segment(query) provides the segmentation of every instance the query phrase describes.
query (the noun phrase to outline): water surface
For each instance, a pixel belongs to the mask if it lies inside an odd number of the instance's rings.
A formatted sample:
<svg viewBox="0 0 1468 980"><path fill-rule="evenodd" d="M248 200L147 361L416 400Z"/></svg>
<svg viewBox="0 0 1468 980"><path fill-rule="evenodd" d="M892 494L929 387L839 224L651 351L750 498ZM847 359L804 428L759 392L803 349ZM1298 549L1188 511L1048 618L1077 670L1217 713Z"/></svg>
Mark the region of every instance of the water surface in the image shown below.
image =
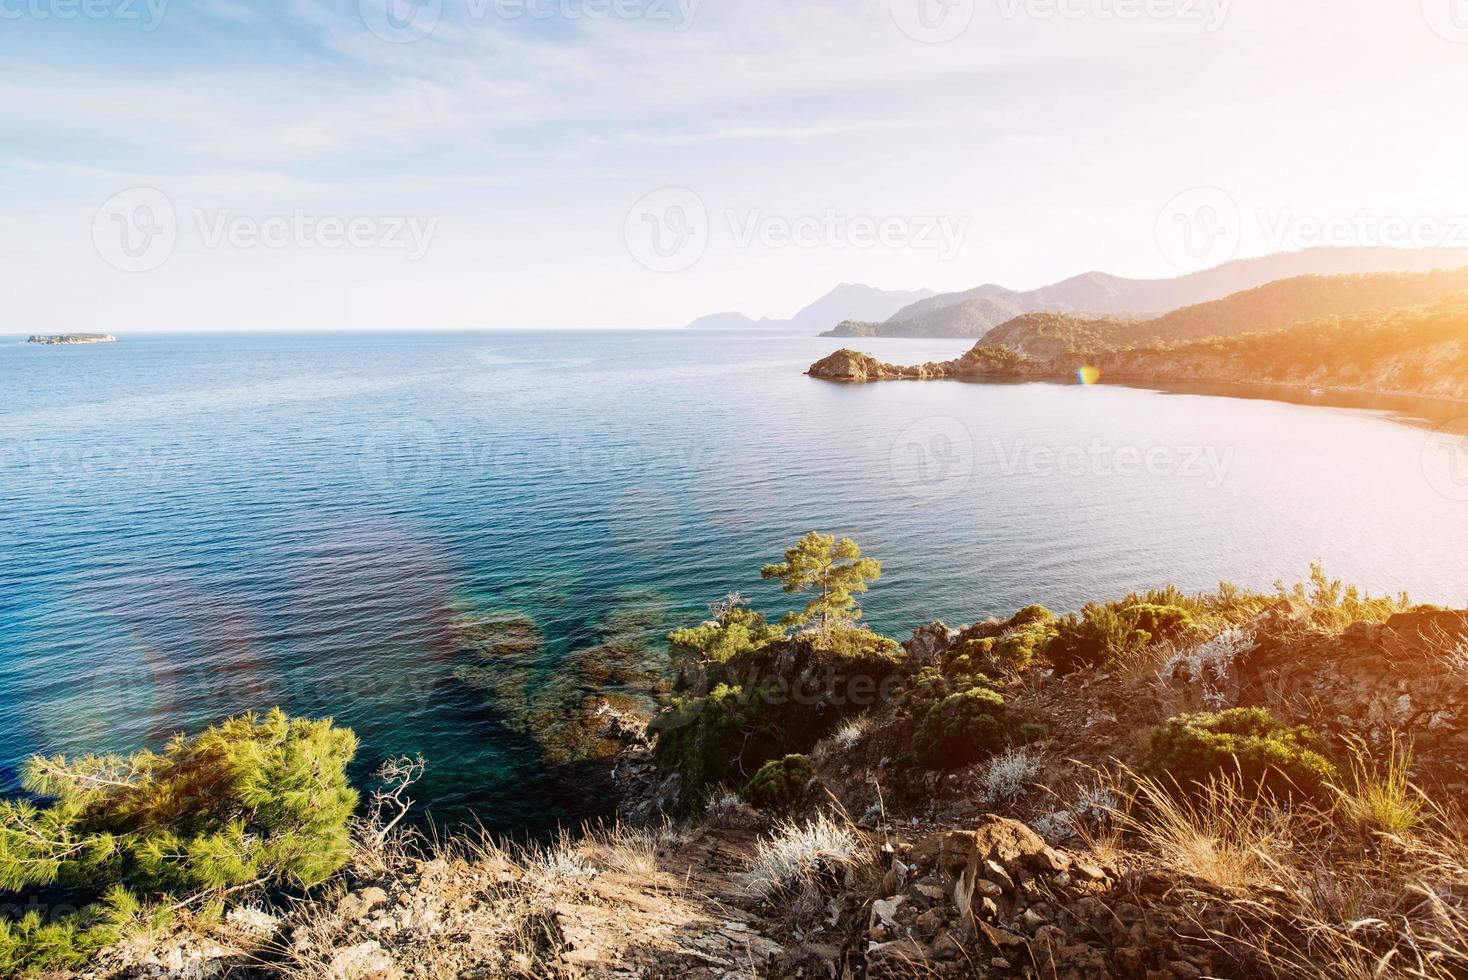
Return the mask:
<svg viewBox="0 0 1468 980"><path fill-rule="evenodd" d="M27 753L134 748L245 708L281 703L298 712L333 715L362 736L364 769L386 755L423 752L433 764L422 796L444 817L474 811L491 827L542 825L596 808L574 776L550 766L524 724L554 725L558 705L595 692L584 667L657 658L660 634L730 588L776 613L787 604L757 570L812 527L849 534L885 563L885 576L864 604L872 624L897 636L934 617L962 623L1038 601L1059 609L1165 582L1200 590L1227 579L1258 588L1302 577L1316 557L1346 580L1444 603L1468 599L1468 505L1422 429L1389 412L1107 387L902 383L856 386L816 382L800 373L834 344L818 338L664 333L130 336L111 346L46 348L0 343L0 766L7 789ZM486 619L531 622L540 642L502 683L465 683L466 671L496 667L463 651L462 625ZM883 360L912 362L956 356L961 341L871 341Z"/></svg>

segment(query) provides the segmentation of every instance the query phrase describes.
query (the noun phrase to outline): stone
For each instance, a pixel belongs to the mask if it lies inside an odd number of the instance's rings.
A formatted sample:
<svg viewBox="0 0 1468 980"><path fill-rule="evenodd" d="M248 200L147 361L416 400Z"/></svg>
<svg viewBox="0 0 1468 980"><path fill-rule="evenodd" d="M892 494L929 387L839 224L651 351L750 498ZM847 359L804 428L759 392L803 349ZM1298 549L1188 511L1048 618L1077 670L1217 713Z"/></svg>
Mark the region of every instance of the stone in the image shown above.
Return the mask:
<svg viewBox="0 0 1468 980"><path fill-rule="evenodd" d="M1045 845L1038 853L1032 855L1033 865L1044 871L1055 873L1068 871L1071 861L1067 855Z"/></svg>
<svg viewBox="0 0 1468 980"><path fill-rule="evenodd" d="M1032 908L1024 911L1020 917L1019 921L1020 925L1028 931L1033 933L1037 931L1042 927L1048 925L1048 919L1043 915Z"/></svg>
<svg viewBox="0 0 1468 980"><path fill-rule="evenodd" d="M896 919L897 912L904 899L900 896L889 899L880 899L873 901L871 909L871 925L881 924L889 928L895 928L897 924Z"/></svg>
<svg viewBox="0 0 1468 980"><path fill-rule="evenodd" d="M370 941L336 951L328 964L326 976L331 980L400 980L402 974L379 943Z"/></svg>
<svg viewBox="0 0 1468 980"><path fill-rule="evenodd" d="M339 901L337 909L339 915L348 922L360 921L369 917L374 912L388 904L388 895L382 888L373 886L350 892Z"/></svg>
<svg viewBox="0 0 1468 980"><path fill-rule="evenodd" d="M1006 950L1013 949L1022 949L1027 946L1027 940L1021 936L1002 928L997 927L981 921L979 926L981 933L991 946L1002 953Z"/></svg>
<svg viewBox="0 0 1468 980"><path fill-rule="evenodd" d="M980 874L982 878L997 885L1006 893L1013 893L1016 887L1013 879L1003 866L992 860L986 860L980 869Z"/></svg>

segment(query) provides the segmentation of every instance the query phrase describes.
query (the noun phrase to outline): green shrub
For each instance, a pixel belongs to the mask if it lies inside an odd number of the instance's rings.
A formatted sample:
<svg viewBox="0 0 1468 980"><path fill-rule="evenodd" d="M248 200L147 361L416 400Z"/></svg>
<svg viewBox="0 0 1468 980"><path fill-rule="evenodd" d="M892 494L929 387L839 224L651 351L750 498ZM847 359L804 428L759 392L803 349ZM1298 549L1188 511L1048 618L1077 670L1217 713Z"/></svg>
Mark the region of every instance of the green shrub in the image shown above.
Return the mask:
<svg viewBox="0 0 1468 980"><path fill-rule="evenodd" d="M1024 671L1056 635L1055 617L1046 607L1038 605L1024 607L1002 625L1002 632L997 636L972 639L965 642L959 659L965 667L996 675Z"/></svg>
<svg viewBox="0 0 1468 980"><path fill-rule="evenodd" d="M1049 735L1049 726L1039 722L1025 722L1015 727L1013 740L1016 744L1025 745L1042 740Z"/></svg>
<svg viewBox="0 0 1468 980"><path fill-rule="evenodd" d="M1111 664L1141 650L1155 640L1172 639L1192 626L1194 621L1193 613L1184 606L1146 601L1159 595L1153 594L1144 598L1133 595L1117 603L1087 603L1079 615L1070 614L1057 623L1055 636L1045 651L1051 662L1061 671L1068 672L1087 667Z"/></svg>
<svg viewBox="0 0 1468 980"><path fill-rule="evenodd" d="M1281 582L1275 585L1279 596L1306 607L1311 619L1316 625L1326 629L1341 630L1357 621L1384 622L1392 616L1411 607L1410 597L1404 592L1394 596L1375 597L1328 577L1321 562L1311 564L1309 583L1298 583L1288 591Z"/></svg>
<svg viewBox="0 0 1468 980"><path fill-rule="evenodd" d="M923 719L933 706L951 696L976 688L996 689L994 683L984 674L966 673L947 674L941 668L929 666L910 678L897 697L897 703L910 718Z"/></svg>
<svg viewBox="0 0 1468 980"><path fill-rule="evenodd" d="M1264 708L1237 708L1224 711L1174 717L1154 731L1150 752L1143 767L1144 774L1159 778L1167 777L1185 788L1205 782L1215 776L1241 777L1245 786L1256 787L1280 799L1292 797L1322 798L1328 785L1336 776L1336 768L1322 753L1323 741L1317 733L1304 726L1292 727L1279 722Z"/></svg>
<svg viewBox="0 0 1468 980"><path fill-rule="evenodd" d="M100 950L121 940L127 928L142 917L142 909L136 898L118 886L97 902L82 910L47 921L41 912L34 910L14 921L0 919L0 974L9 977L50 971L75 970L84 967Z"/></svg>
<svg viewBox="0 0 1468 980"><path fill-rule="evenodd" d="M926 768L943 770L956 768L979 760L1001 747L1005 740L1005 702L1001 695L987 687L976 687L950 695L932 706L923 718L913 737L913 749L918 762Z"/></svg>
<svg viewBox="0 0 1468 980"><path fill-rule="evenodd" d="M0 955L29 969L87 959L139 905L135 896L169 898L257 883L266 886L311 886L345 866L350 854L349 824L358 796L347 784L345 768L357 750L355 735L326 721L293 720L277 709L262 717L246 715L224 721L193 738L177 737L160 753L144 751L131 756L35 757L23 766L22 785L39 799L0 802L0 889L14 892L43 887L82 912L48 924L35 915L5 924L0 936Z"/></svg>
<svg viewBox="0 0 1468 980"><path fill-rule="evenodd" d="M739 605L739 598L735 595L721 603L712 604L711 610L716 617L697 626L675 630L668 635L671 655L676 663L686 660L698 663L724 663L738 654L757 650L784 637L785 629L768 623L764 615Z"/></svg>
<svg viewBox="0 0 1468 980"><path fill-rule="evenodd" d="M1177 605L1150 603L1138 603L1126 607L1122 614L1135 622L1137 628L1149 634L1152 639L1170 639L1179 635L1194 624L1193 614L1187 609Z"/></svg>
<svg viewBox="0 0 1468 980"><path fill-rule="evenodd" d="M748 803L762 810L782 810L794 805L801 798L814 776L810 763L804 755L787 755L783 759L769 760L745 785L741 794Z"/></svg>
<svg viewBox="0 0 1468 980"><path fill-rule="evenodd" d="M650 725L650 731L658 736L657 749L662 763L680 775L690 797L705 787L718 783L742 767L756 766L784 750L785 740L776 720L756 693L727 684L719 684L706 697L680 697Z"/></svg>

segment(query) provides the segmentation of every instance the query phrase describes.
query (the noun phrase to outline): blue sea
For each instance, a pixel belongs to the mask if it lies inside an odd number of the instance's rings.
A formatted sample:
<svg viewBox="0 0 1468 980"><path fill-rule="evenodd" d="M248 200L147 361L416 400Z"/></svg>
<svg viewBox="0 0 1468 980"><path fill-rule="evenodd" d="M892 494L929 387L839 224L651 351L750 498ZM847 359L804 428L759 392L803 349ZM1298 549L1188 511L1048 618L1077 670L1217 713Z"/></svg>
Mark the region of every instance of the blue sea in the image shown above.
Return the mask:
<svg viewBox="0 0 1468 980"><path fill-rule="evenodd" d="M852 386L810 380L801 372L839 342L755 333L584 332L560 333L125 336L115 345L50 348L0 341L0 785L13 791L17 766L28 754L137 749L242 710L277 705L349 724L363 741L359 776L388 756L423 753L431 767L417 798L440 820L473 816L491 828L541 828L596 812L607 803L541 737L632 670L656 667L667 628L701 619L707 603L735 589L774 616L790 604L758 571L807 529L850 534L885 567L864 605L870 624L897 637L934 618L962 624L1039 601L1059 610L1165 582L1200 590L1226 579L1260 588L1305 577L1312 559L1348 582L1461 606L1468 597L1468 494L1413 411L1099 386L904 383ZM951 358L967 345L953 341L868 341L865 348L892 362ZM482 623L492 624L488 652L464 641Z"/></svg>

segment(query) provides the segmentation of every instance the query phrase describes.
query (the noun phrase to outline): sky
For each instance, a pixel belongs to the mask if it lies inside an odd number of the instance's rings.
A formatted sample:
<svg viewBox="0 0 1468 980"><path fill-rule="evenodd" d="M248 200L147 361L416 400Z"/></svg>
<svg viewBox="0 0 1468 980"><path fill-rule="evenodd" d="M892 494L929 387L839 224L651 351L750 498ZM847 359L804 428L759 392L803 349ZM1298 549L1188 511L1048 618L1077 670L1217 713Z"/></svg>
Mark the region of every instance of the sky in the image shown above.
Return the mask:
<svg viewBox="0 0 1468 980"><path fill-rule="evenodd" d="M1137 277L1171 276L1229 259L1318 244L1468 245L1468 0L772 0L0 0L0 331L666 328L721 310L783 318L843 281L894 289L1034 288L1090 269Z"/></svg>

